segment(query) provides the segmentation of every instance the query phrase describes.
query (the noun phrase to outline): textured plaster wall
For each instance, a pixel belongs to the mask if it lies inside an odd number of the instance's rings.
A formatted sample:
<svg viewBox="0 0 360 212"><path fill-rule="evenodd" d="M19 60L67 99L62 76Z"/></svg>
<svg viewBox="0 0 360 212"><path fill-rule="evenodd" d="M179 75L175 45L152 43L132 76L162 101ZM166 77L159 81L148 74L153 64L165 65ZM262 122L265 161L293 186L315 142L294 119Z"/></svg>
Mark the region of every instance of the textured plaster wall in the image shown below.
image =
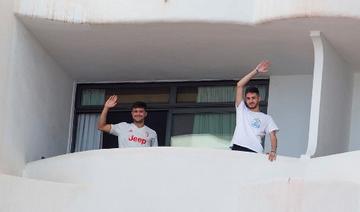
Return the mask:
<svg viewBox="0 0 360 212"><path fill-rule="evenodd" d="M221 21L238 22L251 24L269 21L269 20L294 17L341 16L359 18L360 14L358 9L360 5L359 1L347 0L343 1L337 0L318 1L304 0L284 0L280 3L276 0L262 1L264 0L242 0L211 1L199 0L194 1L186 0L142 0L138 1L120 0L89 1L83 0L62 1L50 0L21 0L16 12L22 15L69 22L80 23L101 23L124 22L174 21L212 21L217 22Z"/></svg>
<svg viewBox="0 0 360 212"><path fill-rule="evenodd" d="M280 76L270 76L269 96L268 105L268 114L270 114L280 129L279 133L277 134L278 140L278 154L295 157L299 157L305 153L307 148L309 124L310 112L312 81L312 75L284 75ZM270 148L270 141L268 137L266 140L266 153Z"/></svg>
<svg viewBox="0 0 360 212"><path fill-rule="evenodd" d="M24 171L24 176L37 180L30 180L23 178L5 177L0 175L0 211L37 211L125 211L133 212L142 211L164 212L169 211L215 211L285 211L359 211L359 186L360 172L354 168L353 162L360 159L360 152L355 152L312 159L298 159L283 157L279 157L276 162L269 162L265 155L224 150L211 150L183 148L134 148L130 149L120 149L93 151L72 154L39 161L28 164ZM14 210L7 210L10 206Z"/></svg>
<svg viewBox="0 0 360 212"><path fill-rule="evenodd" d="M2 120L0 126L0 173L4 173L19 174L27 162L40 159L42 157L47 157L66 153L68 137L69 123L73 79L63 71L26 28L16 18L13 13L14 1L6 0L1 2L0 13L2 20L0 39L0 58L1 76L0 80L2 105L0 103L0 111Z"/></svg>

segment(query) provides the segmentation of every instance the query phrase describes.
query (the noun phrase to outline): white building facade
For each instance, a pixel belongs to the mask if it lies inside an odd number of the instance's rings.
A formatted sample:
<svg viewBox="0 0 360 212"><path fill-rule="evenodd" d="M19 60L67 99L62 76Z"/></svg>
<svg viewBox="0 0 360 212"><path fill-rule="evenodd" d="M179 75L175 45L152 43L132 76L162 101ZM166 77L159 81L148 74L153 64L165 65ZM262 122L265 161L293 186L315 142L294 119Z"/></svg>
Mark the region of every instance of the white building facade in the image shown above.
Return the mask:
<svg viewBox="0 0 360 212"><path fill-rule="evenodd" d="M71 156L61 156L58 162L53 159L27 164L40 159L70 153L74 142L74 119L78 118L76 106L76 89L82 84L162 83L177 82L228 81L240 79L262 59L268 59L273 62L269 74L259 78L268 82L267 113L271 114L281 130L278 135L280 155L294 158L281 157L274 174L252 173L264 176L253 181L246 177L241 178L243 182L260 184L267 180L279 179L277 188L284 188L287 176L298 178L295 184L304 180L320 186L318 192L325 192L326 185L317 183L326 178L325 174L336 176L334 180L340 180L339 189L354 198L348 210L359 211L358 185L357 174L349 165L343 167L342 174L337 175L332 172L329 164L358 158L357 152L343 156L335 154L359 150L360 114L358 109L360 102L360 3L356 1L301 1L297 0L275 1L226 0L222 2L165 0L148 1L108 0L101 1L86 0L59 1L51 0L3 0L0 4L0 70L1 99L0 110L2 121L0 127L0 173L12 175L1 175L1 186L8 186L3 195L22 187L13 187L9 185L26 185L28 189L39 188L49 191L59 190L62 195L47 197L51 200L64 198L57 211L66 211L65 205L75 199L80 198L76 204L83 205L82 199L100 190L105 193L112 191L110 186L91 188L89 192L82 190L81 177L73 171L82 166L66 164ZM196 158L197 154L215 154L221 162L240 161L236 156L226 156L227 152L211 150L182 150L176 151L169 149L172 154L188 157L183 163L172 159L182 172L183 166ZM101 153L78 153L76 161L81 161L88 157L95 161L106 152ZM65 172L74 174L53 178L50 167L57 164ZM238 193L234 190L228 193L238 195L233 201L234 205L225 209L234 211L240 208L236 199L245 193ZM170 191L187 193L180 188L192 181L188 178ZM126 209L136 211L143 210L147 207L124 208L116 204L109 208L113 210ZM163 156L168 148L146 152L147 157L156 157L156 151ZM25 177L72 184L60 185L29 180ZM195 193L201 195L209 192L203 183ZM205 195L202 203L188 202L195 205L196 211L202 211L200 206L208 200ZM170 209L157 203L151 208L155 211ZM266 170L269 165L262 162L255 162L257 168ZM209 158L205 157L198 160L197 168L202 167ZM224 172L241 177L241 173L228 168ZM215 182L215 186L222 195L226 193L221 184ZM209 180L218 178L229 181L228 176L213 175ZM86 207L71 205L72 210L90 210ZM253 159L245 154L245 161L259 161L258 155ZM356 184L353 191L350 187L342 181L349 181ZM107 201L102 199L97 209L102 210ZM305 199L301 211L306 211L309 201ZM125 155L137 154L135 150L124 150ZM219 170L222 166L218 164L206 171ZM152 167L159 172L154 176L161 176L159 165ZM295 201L298 196L291 200L281 196L281 201ZM95 178L101 181L106 177L94 174ZM95 162L95 167L103 167L102 162ZM323 168L324 175L313 173ZM321 156L334 155L323 161ZM119 184L122 189L129 190L133 189ZM151 159L155 164L162 161L158 159ZM86 167L91 174L96 169ZM291 170L282 172L281 166ZM169 205L176 204L170 197ZM312 190L302 190L304 195ZM91 184L98 181L84 180ZM222 209L220 202L215 208ZM131 179L130 174L122 180ZM167 198L159 193L158 198ZM15 208L7 211L22 211ZM164 194L169 191L162 187ZM9 194L9 202L14 201ZM125 171L133 170L126 166ZM12 207L5 204L2 208ZM137 174L144 173L136 169ZM346 173L352 176L346 179ZM11 176L23 176L19 179ZM150 186L146 189L156 189Z"/></svg>

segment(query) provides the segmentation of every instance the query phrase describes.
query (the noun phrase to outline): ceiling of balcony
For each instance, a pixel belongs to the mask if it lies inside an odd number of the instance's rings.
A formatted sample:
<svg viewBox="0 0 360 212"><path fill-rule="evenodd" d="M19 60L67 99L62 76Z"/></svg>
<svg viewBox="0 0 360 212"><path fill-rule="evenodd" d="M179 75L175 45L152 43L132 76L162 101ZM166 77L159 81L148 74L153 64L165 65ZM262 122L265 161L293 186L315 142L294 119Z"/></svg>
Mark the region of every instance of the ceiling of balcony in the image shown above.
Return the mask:
<svg viewBox="0 0 360 212"><path fill-rule="evenodd" d="M252 26L233 23L160 23L94 24L74 24L29 18L20 16L21 20L53 58L76 80L93 82L98 81L137 81L170 80L232 79L237 79L263 59L268 59L272 61L272 66L270 73L275 75L292 74L311 74L313 70L313 49L311 39L309 35L311 30L320 30L346 60L354 70L360 70L360 20L344 18L304 18L281 20Z"/></svg>

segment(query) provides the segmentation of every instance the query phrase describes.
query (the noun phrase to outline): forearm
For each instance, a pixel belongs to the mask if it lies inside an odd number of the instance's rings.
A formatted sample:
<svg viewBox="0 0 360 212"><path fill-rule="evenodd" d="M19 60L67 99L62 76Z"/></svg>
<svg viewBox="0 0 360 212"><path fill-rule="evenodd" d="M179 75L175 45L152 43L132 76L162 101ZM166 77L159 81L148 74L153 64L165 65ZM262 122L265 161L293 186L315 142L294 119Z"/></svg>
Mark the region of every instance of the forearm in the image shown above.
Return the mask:
<svg viewBox="0 0 360 212"><path fill-rule="evenodd" d="M275 132L272 132L270 137L271 145L271 152L275 152L276 154L277 150L277 136L276 138Z"/></svg>
<svg viewBox="0 0 360 212"><path fill-rule="evenodd" d="M107 115L109 108L105 107L104 107L102 111L98 120L98 129L100 129L100 130L106 126L107 125L106 121L107 117Z"/></svg>
<svg viewBox="0 0 360 212"><path fill-rule="evenodd" d="M242 96L243 94L243 90L246 84L258 73L257 69L254 69L246 75L239 81L238 80L236 91L236 99L235 99L237 107L239 105L243 98Z"/></svg>
<svg viewBox="0 0 360 212"><path fill-rule="evenodd" d="M251 71L240 80L238 81L237 86L243 88L253 77L257 75L258 72L257 69L254 69Z"/></svg>

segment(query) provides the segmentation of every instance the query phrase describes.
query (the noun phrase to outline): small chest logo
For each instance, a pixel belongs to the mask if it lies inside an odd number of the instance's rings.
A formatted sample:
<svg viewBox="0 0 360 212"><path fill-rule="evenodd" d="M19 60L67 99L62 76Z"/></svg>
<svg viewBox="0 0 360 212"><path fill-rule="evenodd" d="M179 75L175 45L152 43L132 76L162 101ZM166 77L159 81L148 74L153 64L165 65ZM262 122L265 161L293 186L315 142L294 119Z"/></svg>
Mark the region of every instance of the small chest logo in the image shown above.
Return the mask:
<svg viewBox="0 0 360 212"><path fill-rule="evenodd" d="M251 125L254 129L255 128L259 129L261 125L261 123L260 119L256 118L252 120Z"/></svg>

